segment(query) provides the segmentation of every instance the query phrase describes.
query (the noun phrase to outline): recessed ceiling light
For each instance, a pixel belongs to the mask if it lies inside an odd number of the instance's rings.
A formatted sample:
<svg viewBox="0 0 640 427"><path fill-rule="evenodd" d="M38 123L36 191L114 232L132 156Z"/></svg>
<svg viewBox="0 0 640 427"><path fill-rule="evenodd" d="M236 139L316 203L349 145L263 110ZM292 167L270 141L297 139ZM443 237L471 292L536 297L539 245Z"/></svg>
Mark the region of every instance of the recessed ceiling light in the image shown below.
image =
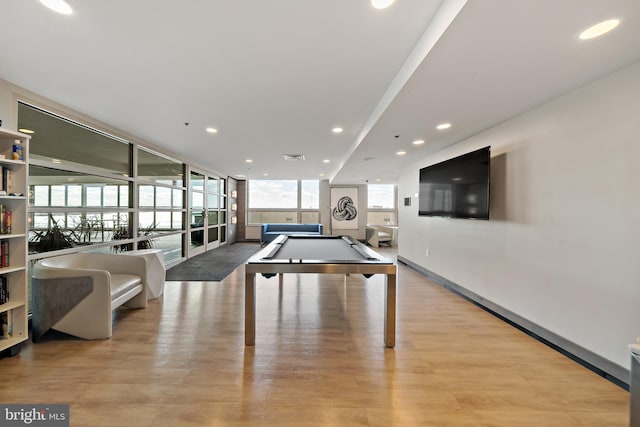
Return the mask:
<svg viewBox="0 0 640 427"><path fill-rule="evenodd" d="M619 19L610 19L601 22L590 27L585 30L579 35L579 39L584 40L592 39L603 35L609 32L615 28L619 25L620 21Z"/></svg>
<svg viewBox="0 0 640 427"><path fill-rule="evenodd" d="M27 134L34 134L35 132L33 130L24 128L22 128L18 129L19 132Z"/></svg>
<svg viewBox="0 0 640 427"><path fill-rule="evenodd" d="M329 159L325 159L324 158L323 163L330 163L330 160Z"/></svg>
<svg viewBox="0 0 640 427"><path fill-rule="evenodd" d="M246 163L253 163L253 160L251 159L246 159L246 161L245 159Z"/></svg>
<svg viewBox="0 0 640 427"><path fill-rule="evenodd" d="M379 182L382 180L378 178L374 181Z"/></svg>
<svg viewBox="0 0 640 427"><path fill-rule="evenodd" d="M207 129L206 127L206 132L214 134L217 134L218 132L218 130L217 129L212 127L208 127Z"/></svg>
<svg viewBox="0 0 640 427"><path fill-rule="evenodd" d="M334 127L332 130L333 133L338 134L342 133L344 129L340 127Z"/></svg>
<svg viewBox="0 0 640 427"><path fill-rule="evenodd" d="M413 143L413 145L421 145L425 143L425 141L423 140L414 140Z"/></svg>
<svg viewBox="0 0 640 427"><path fill-rule="evenodd" d="M374 8L379 9L384 9L389 7L394 1L395 0L371 0L371 4Z"/></svg>
<svg viewBox="0 0 640 427"><path fill-rule="evenodd" d="M267 173L263 173L263 177L264 176L266 177L270 175Z"/></svg>
<svg viewBox="0 0 640 427"><path fill-rule="evenodd" d="M436 126L436 129L441 130L449 129L452 126L451 123L441 123Z"/></svg>
<svg viewBox="0 0 640 427"><path fill-rule="evenodd" d="M72 14L72 8L63 0L40 0L40 2L48 8L58 13L66 15Z"/></svg>
<svg viewBox="0 0 640 427"><path fill-rule="evenodd" d="M401 156L406 154L406 151L398 151L397 150L396 155Z"/></svg>
<svg viewBox="0 0 640 427"><path fill-rule="evenodd" d="M322 177L326 175L324 173L320 173L319 176Z"/></svg>
<svg viewBox="0 0 640 427"><path fill-rule="evenodd" d="M59 159L53 158L51 159L52 163L56 164L60 164L63 162Z"/></svg>

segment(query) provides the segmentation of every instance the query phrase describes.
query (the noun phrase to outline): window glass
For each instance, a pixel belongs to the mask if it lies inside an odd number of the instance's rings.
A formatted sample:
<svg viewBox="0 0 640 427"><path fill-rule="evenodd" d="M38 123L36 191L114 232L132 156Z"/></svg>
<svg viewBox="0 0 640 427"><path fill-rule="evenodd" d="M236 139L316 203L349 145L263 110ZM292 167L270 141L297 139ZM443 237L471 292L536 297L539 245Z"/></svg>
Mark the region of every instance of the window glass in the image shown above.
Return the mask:
<svg viewBox="0 0 640 427"><path fill-rule="evenodd" d="M143 148L139 146L138 151L138 178L164 184L178 186L183 186L184 167L182 163L165 157Z"/></svg>
<svg viewBox="0 0 640 427"><path fill-rule="evenodd" d="M208 234L207 232L208 238L208 243L214 242L218 240L219 238L219 231L217 226L215 227L208 228Z"/></svg>
<svg viewBox="0 0 640 427"><path fill-rule="evenodd" d="M67 207L75 207L82 206L82 186L78 185L66 185L67 199ZM124 187L125 188L129 188L126 186L119 186L120 188Z"/></svg>
<svg viewBox="0 0 640 427"><path fill-rule="evenodd" d="M368 187L368 209L395 209L395 196L394 185L390 184L370 184Z"/></svg>
<svg viewBox="0 0 640 427"><path fill-rule="evenodd" d="M193 190L204 191L204 175L196 172L191 172L190 175L190 188Z"/></svg>
<svg viewBox="0 0 640 427"><path fill-rule="evenodd" d="M301 180L301 209L319 209L319 180Z"/></svg>
<svg viewBox="0 0 640 427"><path fill-rule="evenodd" d="M30 141L29 155L31 160L43 160L49 162L54 162L62 168L66 166L89 166L97 172L115 173L126 176L130 175L130 144L123 140L37 108L18 102L18 128L26 128L34 131Z"/></svg>
<svg viewBox="0 0 640 427"><path fill-rule="evenodd" d="M138 219L138 225L139 229L143 230L144 229L148 229L152 228L155 222L155 219L154 212L139 212Z"/></svg>
<svg viewBox="0 0 640 427"><path fill-rule="evenodd" d="M182 208L183 206L183 198L184 190L174 189L172 191L173 198L172 196L172 207L177 208Z"/></svg>
<svg viewBox="0 0 640 427"><path fill-rule="evenodd" d="M191 207L195 209L196 208L200 208L201 210L204 206L204 194L195 192L193 193L192 194L191 203Z"/></svg>
<svg viewBox="0 0 640 427"><path fill-rule="evenodd" d="M172 199L171 201L172 193L172 189L165 187L156 187L156 202L154 206L162 208L170 208L172 205Z"/></svg>
<svg viewBox="0 0 640 427"><path fill-rule="evenodd" d="M50 195L51 193L51 206L66 206L66 199L65 194L66 194L64 185L52 185Z"/></svg>
<svg viewBox="0 0 640 427"><path fill-rule="evenodd" d="M174 235L163 236L152 239L152 248L161 249L163 253L164 262L176 260L182 257L182 240L183 238L181 234L172 234Z"/></svg>
<svg viewBox="0 0 640 427"><path fill-rule="evenodd" d="M86 189L86 205L89 207L102 207L102 187L94 186L88 186Z"/></svg>
<svg viewBox="0 0 640 427"><path fill-rule="evenodd" d="M33 199L31 203L32 206L49 206L49 192L50 186L46 185L37 185L32 187Z"/></svg>
<svg viewBox="0 0 640 427"><path fill-rule="evenodd" d="M120 180L54 169L31 165L29 169L29 194L33 194L33 199L30 199L30 207L46 207L50 206L63 207L101 207L103 202L103 193L110 201L109 207L128 207L128 181ZM82 181L84 184L68 183ZM119 193L121 200L115 200ZM48 199L51 194L51 200Z"/></svg>
<svg viewBox="0 0 640 427"><path fill-rule="evenodd" d="M154 207L154 186L148 185L139 185L138 201L139 207Z"/></svg>
<svg viewBox="0 0 640 427"><path fill-rule="evenodd" d="M118 200L119 190L117 186L109 185L103 187L103 206L113 207L117 207L119 205Z"/></svg>
<svg viewBox="0 0 640 427"><path fill-rule="evenodd" d="M128 214L108 211L109 212L50 212L29 212L29 253L34 254L85 246L100 243L109 242L118 238L116 231L122 227L126 228Z"/></svg>
<svg viewBox="0 0 640 427"><path fill-rule="evenodd" d="M248 184L249 209L268 209L272 208L285 209L296 209L298 204L297 198L298 194L298 186L296 180L250 180Z"/></svg>
<svg viewBox="0 0 640 427"><path fill-rule="evenodd" d="M397 225L397 219L396 215L394 211L369 211L367 215L367 224L388 225Z"/></svg>
<svg viewBox="0 0 640 427"><path fill-rule="evenodd" d="M219 181L217 178L213 177L209 177L208 179L208 183L207 187L210 194L218 194L219 190Z"/></svg>
<svg viewBox="0 0 640 427"><path fill-rule="evenodd" d="M220 197L216 194L208 194L207 199L207 207L210 209L217 209L219 204L218 201L218 197Z"/></svg>
<svg viewBox="0 0 640 427"><path fill-rule="evenodd" d="M302 211L301 214L301 222L304 224L315 224L319 223L319 212L317 211Z"/></svg>
<svg viewBox="0 0 640 427"><path fill-rule="evenodd" d="M253 224L266 223L297 223L297 211L248 211L248 222Z"/></svg>

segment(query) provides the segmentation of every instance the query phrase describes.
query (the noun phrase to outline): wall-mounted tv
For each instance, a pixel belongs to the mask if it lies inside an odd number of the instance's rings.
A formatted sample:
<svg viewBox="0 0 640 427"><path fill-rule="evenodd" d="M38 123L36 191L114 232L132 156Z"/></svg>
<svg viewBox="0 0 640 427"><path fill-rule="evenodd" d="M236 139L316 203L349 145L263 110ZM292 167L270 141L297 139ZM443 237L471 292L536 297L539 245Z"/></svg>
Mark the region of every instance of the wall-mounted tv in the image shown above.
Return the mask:
<svg viewBox="0 0 640 427"><path fill-rule="evenodd" d="M478 219L489 220L490 156L490 146L420 169L419 184L419 216L435 216L455 218Z"/></svg>

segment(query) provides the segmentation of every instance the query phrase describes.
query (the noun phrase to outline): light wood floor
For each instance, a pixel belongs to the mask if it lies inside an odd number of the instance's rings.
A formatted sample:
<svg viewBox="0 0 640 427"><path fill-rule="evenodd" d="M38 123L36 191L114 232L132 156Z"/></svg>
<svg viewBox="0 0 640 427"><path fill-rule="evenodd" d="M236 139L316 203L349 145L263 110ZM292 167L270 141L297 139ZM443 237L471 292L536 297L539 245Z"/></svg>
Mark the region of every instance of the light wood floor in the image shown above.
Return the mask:
<svg viewBox="0 0 640 427"><path fill-rule="evenodd" d="M167 282L164 296L145 309L118 311L112 340L84 341L49 334L42 344L26 344L17 357L0 359L0 403L71 403L71 426L505 426L628 426L629 393L457 296L433 284L407 267L399 264L397 334L395 350L383 347L383 278L377 275L367 280L360 276L286 275L282 290L275 279L258 278L256 347L243 346L243 267L221 282Z"/></svg>

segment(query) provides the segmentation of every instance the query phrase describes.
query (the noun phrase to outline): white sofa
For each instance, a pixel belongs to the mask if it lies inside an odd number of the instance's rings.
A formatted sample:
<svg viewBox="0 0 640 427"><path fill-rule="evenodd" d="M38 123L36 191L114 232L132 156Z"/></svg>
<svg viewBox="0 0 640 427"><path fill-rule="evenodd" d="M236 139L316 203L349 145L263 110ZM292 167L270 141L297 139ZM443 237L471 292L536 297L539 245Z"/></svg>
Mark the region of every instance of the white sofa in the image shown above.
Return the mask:
<svg viewBox="0 0 640 427"><path fill-rule="evenodd" d="M147 304L146 276L147 272L145 258L118 254L84 253L76 253L39 260L33 270L32 290L33 294L33 331L32 338L35 343L51 328L83 339L106 339L112 337L112 311L123 305L132 308L145 308Z"/></svg>

